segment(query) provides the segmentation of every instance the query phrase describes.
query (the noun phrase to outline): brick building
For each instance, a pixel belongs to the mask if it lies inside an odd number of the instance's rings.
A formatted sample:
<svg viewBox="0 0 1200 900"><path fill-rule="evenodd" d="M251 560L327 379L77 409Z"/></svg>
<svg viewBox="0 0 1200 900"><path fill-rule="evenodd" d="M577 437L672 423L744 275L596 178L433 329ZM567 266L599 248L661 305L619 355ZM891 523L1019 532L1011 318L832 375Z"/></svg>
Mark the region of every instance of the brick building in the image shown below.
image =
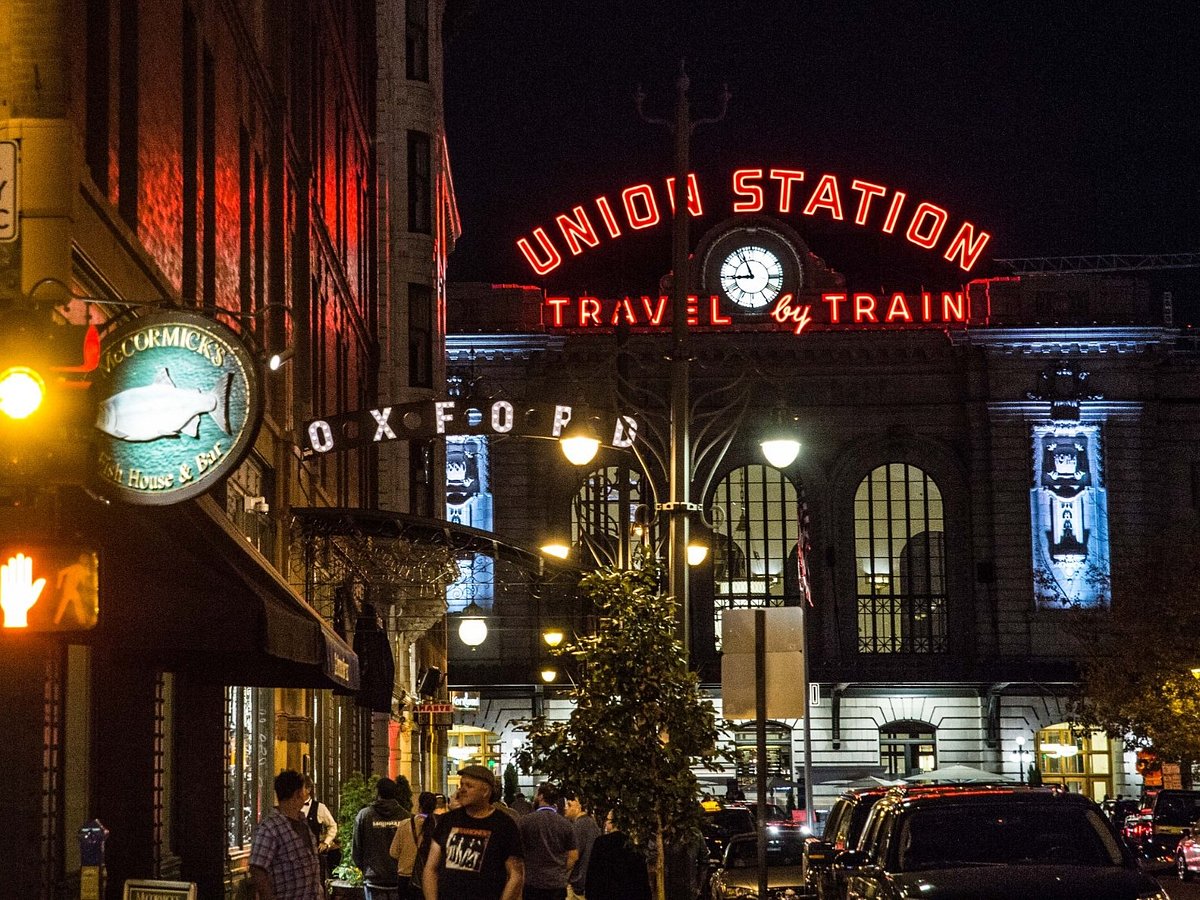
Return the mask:
<svg viewBox="0 0 1200 900"><path fill-rule="evenodd" d="M306 458L293 435L305 418L373 406L380 398L432 391L439 378L445 260L457 228L440 108L442 2L374 3L15 0L0 12L0 141L15 148L21 178L13 238L0 245L0 316L30 309L49 326L91 323L106 337L141 315L175 309L230 328L261 365L264 414L251 448L226 480L200 496L173 505L133 506L98 496L88 472L59 463L50 478L32 479L6 455L0 466L0 539L84 547L98 563L99 622L90 632L0 634L0 696L9 848L4 893L25 898L79 897L81 862L77 828L95 818L107 828L105 897L117 898L129 877L196 881L201 898L223 898L245 876L252 826L273 806L272 776L286 766L315 775L320 797L336 810L340 782L353 771L406 775L415 782L441 766L416 758L394 714L421 667L444 664L444 640L433 621L402 622L395 580L381 587L353 558L339 568L320 563L317 538L297 524L306 509L430 511L434 450L382 459L374 449L334 457ZM378 626L400 656L396 682L374 683L374 711L361 704L357 632ZM91 446L93 422L80 420L66 434L81 447ZM268 372L266 358L281 353L283 367Z"/></svg>

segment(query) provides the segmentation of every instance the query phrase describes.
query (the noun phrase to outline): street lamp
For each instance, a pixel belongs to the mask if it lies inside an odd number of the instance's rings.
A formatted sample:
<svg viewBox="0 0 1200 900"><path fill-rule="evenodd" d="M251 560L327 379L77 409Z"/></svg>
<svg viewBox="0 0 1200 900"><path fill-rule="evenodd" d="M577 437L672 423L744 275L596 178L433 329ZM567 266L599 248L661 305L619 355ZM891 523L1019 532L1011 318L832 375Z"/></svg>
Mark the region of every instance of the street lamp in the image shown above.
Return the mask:
<svg viewBox="0 0 1200 900"><path fill-rule="evenodd" d="M551 627L543 631L542 636L543 640L549 647L554 648L558 647L565 638L565 634L560 628Z"/></svg>
<svg viewBox="0 0 1200 900"><path fill-rule="evenodd" d="M561 450L570 463L576 466L583 466L589 464L595 457L599 449L601 442L591 421L584 420L573 420L568 424L559 440Z"/></svg>
<svg viewBox="0 0 1200 900"><path fill-rule="evenodd" d="M1015 741L1017 746L1015 753L1018 762L1020 783L1024 784L1026 780L1026 759L1031 759L1033 755L1032 751L1025 748L1025 737L1022 735L1016 737Z"/></svg>
<svg viewBox="0 0 1200 900"><path fill-rule="evenodd" d="M461 613L458 634L463 643L470 647L474 648L482 644L487 638L488 630L484 615L484 610L472 599Z"/></svg>

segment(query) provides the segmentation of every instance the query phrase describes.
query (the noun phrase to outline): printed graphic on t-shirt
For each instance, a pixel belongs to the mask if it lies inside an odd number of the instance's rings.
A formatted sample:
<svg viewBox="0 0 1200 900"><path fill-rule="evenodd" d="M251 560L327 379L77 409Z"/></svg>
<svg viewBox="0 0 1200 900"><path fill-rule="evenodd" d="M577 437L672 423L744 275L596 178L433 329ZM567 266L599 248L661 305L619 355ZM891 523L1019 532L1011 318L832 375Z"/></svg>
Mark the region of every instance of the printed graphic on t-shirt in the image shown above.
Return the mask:
<svg viewBox="0 0 1200 900"><path fill-rule="evenodd" d="M478 873L482 872L484 858L491 831L484 829L472 829L455 826L451 828L446 843L446 869Z"/></svg>

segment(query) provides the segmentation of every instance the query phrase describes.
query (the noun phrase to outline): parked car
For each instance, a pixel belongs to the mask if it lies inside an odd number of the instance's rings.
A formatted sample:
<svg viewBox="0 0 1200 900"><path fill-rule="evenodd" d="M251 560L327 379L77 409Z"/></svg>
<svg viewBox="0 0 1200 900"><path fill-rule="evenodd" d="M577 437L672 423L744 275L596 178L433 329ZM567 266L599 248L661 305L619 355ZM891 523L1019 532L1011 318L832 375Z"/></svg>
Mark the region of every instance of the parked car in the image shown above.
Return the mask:
<svg viewBox="0 0 1200 900"><path fill-rule="evenodd" d="M1165 789L1158 792L1153 799L1148 818L1144 817L1135 834L1136 850L1147 866L1153 869L1168 869L1176 864L1175 854L1180 841L1200 820L1200 791Z"/></svg>
<svg viewBox="0 0 1200 900"><path fill-rule="evenodd" d="M1043 789L990 786L954 790L910 792L902 789L890 792L872 808L858 849L841 853L834 864L842 877L844 899L913 897L985 900L1062 900L1085 897L1095 900L1168 899L1156 882L1138 870L1138 863L1095 803L1085 796Z"/></svg>
<svg viewBox="0 0 1200 900"><path fill-rule="evenodd" d="M770 825L767 829L767 871L769 896L773 898L811 896L805 887L802 864L804 836L799 827L788 825ZM757 834L734 836L726 848L721 864L712 877L710 884L710 900L731 900L757 896L758 880L758 845Z"/></svg>
<svg viewBox="0 0 1200 900"><path fill-rule="evenodd" d="M871 807L887 793L887 787L867 788L843 792L834 803L826 819L823 832L819 838L811 837L804 842L804 882L816 895L824 900L837 896L837 889L832 871L832 863L836 854L856 847Z"/></svg>
<svg viewBox="0 0 1200 900"><path fill-rule="evenodd" d="M702 829L710 859L715 864L723 860L726 847L734 836L755 833L755 821L753 816L745 807L735 806L705 811Z"/></svg>

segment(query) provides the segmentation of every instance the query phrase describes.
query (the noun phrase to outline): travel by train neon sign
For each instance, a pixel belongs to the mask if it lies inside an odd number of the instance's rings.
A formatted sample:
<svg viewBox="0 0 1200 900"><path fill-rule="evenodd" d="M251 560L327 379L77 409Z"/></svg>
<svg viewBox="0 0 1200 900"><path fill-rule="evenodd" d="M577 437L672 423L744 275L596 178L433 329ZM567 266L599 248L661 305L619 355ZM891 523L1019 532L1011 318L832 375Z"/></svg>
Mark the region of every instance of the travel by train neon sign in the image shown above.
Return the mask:
<svg viewBox="0 0 1200 900"><path fill-rule="evenodd" d="M969 220L954 218L946 208L929 201L910 198L907 192L859 178L845 179L833 174L821 174L810 180L805 170L785 168L743 168L732 172L731 214L770 214L828 218L902 237L917 247L936 253L965 272L973 270L993 236ZM666 178L663 190L649 183L634 184L611 196L602 195L555 217L553 226L538 226L515 243L536 276L544 276L559 267L567 256L578 256L608 240L618 239L627 231L646 230L669 220L675 211L676 178ZM701 183L694 172L687 178L686 201L689 214L696 218L705 214Z"/></svg>
<svg viewBox="0 0 1200 900"><path fill-rule="evenodd" d="M988 309L974 306L987 307L987 295L973 297L969 287L953 291L879 294L849 291L817 293L783 294L765 316L759 317L762 326L771 330L786 329L799 336L806 331L922 328L945 329L987 324ZM543 302L542 324L554 330L598 330L626 326L640 331L671 327L670 298L645 296L606 299L590 296L546 296ZM723 312L719 297L688 296L687 317L688 328L717 329L728 327L744 328L747 323Z"/></svg>

